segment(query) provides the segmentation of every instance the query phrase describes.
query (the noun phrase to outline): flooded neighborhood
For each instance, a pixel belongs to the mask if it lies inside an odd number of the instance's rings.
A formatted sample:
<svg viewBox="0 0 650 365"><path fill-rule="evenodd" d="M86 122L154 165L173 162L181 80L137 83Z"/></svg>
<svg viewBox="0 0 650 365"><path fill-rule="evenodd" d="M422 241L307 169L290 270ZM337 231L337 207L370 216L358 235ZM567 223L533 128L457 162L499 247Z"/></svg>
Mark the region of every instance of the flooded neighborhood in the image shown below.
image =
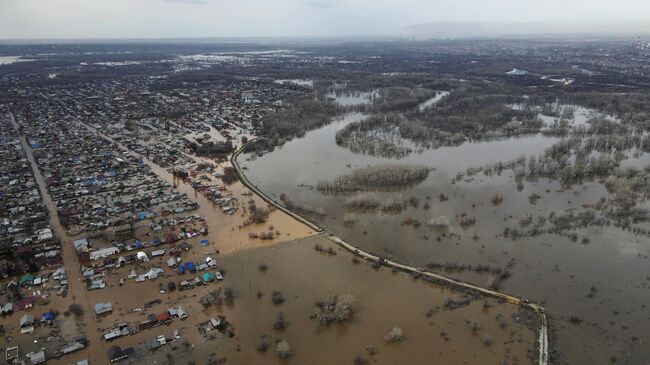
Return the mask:
<svg viewBox="0 0 650 365"><path fill-rule="evenodd" d="M13 364L446 364L544 365L553 364L646 364L650 358L647 307L650 298L649 243L650 223L649 50L635 39L381 39L351 39L340 40L215 42L185 40L0 44L0 363Z"/></svg>

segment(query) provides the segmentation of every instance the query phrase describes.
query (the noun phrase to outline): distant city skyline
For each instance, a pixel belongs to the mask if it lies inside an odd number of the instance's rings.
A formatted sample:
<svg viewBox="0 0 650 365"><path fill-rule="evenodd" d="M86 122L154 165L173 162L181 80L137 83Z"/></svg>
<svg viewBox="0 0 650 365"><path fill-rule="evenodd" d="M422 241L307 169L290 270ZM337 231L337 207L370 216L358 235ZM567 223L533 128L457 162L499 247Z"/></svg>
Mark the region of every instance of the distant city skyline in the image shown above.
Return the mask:
<svg viewBox="0 0 650 365"><path fill-rule="evenodd" d="M535 1L513 0L295 0L0 0L0 39L37 39L148 38L255 37L374 35L379 36L462 37L531 34L587 33L608 34L627 34L650 33L650 2L638 0L560 0Z"/></svg>

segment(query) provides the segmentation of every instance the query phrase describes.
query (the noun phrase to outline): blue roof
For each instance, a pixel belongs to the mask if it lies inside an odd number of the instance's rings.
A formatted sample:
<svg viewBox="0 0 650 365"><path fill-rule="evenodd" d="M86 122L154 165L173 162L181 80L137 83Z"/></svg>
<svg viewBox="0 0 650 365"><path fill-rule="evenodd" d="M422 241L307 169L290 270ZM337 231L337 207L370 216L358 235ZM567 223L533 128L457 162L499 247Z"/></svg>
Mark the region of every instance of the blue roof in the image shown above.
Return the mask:
<svg viewBox="0 0 650 365"><path fill-rule="evenodd" d="M205 272L203 275L203 281L208 282L213 280L213 276L212 273L208 272Z"/></svg>

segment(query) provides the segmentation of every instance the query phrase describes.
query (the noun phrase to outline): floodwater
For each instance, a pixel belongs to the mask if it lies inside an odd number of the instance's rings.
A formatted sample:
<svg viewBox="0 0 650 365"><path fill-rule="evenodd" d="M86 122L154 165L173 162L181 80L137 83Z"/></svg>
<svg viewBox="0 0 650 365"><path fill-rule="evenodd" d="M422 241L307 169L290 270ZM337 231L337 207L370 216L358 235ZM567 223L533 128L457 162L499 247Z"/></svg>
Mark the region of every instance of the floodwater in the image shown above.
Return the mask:
<svg viewBox="0 0 650 365"><path fill-rule="evenodd" d="M21 56L0 56L0 65L12 64L13 63L20 62L24 62L33 61L30 59L26 59Z"/></svg>
<svg viewBox="0 0 650 365"><path fill-rule="evenodd" d="M436 104L444 97L450 94L449 93L448 91L440 91L442 92L437 92L435 96L425 101L418 106L419 111L423 111L431 107Z"/></svg>
<svg viewBox="0 0 650 365"><path fill-rule="evenodd" d="M277 79L279 80L274 80L274 83L284 85L291 84L304 87L313 88L313 80L303 79Z"/></svg>
<svg viewBox="0 0 650 365"><path fill-rule="evenodd" d="M423 183L400 191L371 193L379 199L416 197L419 201L417 207L409 206L401 213L354 212L356 223L343 223L343 217L350 212L343 204L353 195L324 195L313 188L320 180L330 180L357 167L394 162L380 157L357 154L335 144L334 132L351 122L363 118L362 114L348 114L342 119L290 142L261 157L242 155L239 159L252 183L276 198L284 193L296 204L324 209L327 215L307 217L363 250L422 267L430 260L441 263L485 264L502 269L509 263L514 264L511 277L502 284L501 290L543 304L552 317L551 325L557 336L551 338L551 346L561 354L561 364L609 363L614 358L634 365L650 358L650 350L640 344L650 341L650 321L645 306L650 300L650 271L647 240L612 227L595 227L578 231L579 236L589 236L590 244L584 245L556 235L546 235L514 241L502 238L503 228L517 226L519 220L530 214L534 217L547 216L553 211L572 209L596 202L608 192L599 182L590 182L564 190L557 181L525 182L518 186L510 171L490 177L479 174L470 179L452 183L458 172L498 161L508 161L523 155L537 155L559 139L539 135L486 142L466 143L460 146L426 150L406 156L400 163L424 164L435 169ZM486 287L494 282L494 276L465 271L448 274ZM450 232L444 235L427 227L426 221L445 215L451 223ZM463 229L457 217L464 213L477 219L475 224ZM647 154L633 159L634 166L650 165ZM495 207L490 201L496 192L503 194L504 201ZM527 198L533 191L542 197L533 206ZM572 314L584 321L577 325L567 321ZM418 221L422 225L404 224L408 219ZM449 199L442 201L438 198L441 193Z"/></svg>
<svg viewBox="0 0 650 365"><path fill-rule="evenodd" d="M234 287L237 295L234 306L214 313L223 313L236 324L236 345L226 346L226 357L235 364L282 364L271 345L267 353L261 354L254 350L260 335L268 335L272 341L284 338L290 345L294 355L285 363L304 364L352 364L356 353L370 359L365 347L373 346L379 350L372 363L381 364L498 364L503 359L519 358L519 364L529 364L528 351L534 349L535 333L514 319L519 308L508 304L499 304L493 299L487 300L493 305L484 311L482 300L472 302L469 306L452 311L441 309L431 317L424 316L428 309L442 305L446 298L458 299L458 293L413 279L409 275L393 273L386 267L376 271L367 263L352 264L352 255L320 235L292 242L284 243L272 247L250 250L223 258L221 262L226 269L228 283ZM320 326L318 322L310 317L314 312L314 304L330 294L349 294L355 297L355 312L350 322L342 325ZM406 339L398 344L386 344L384 338L393 327L402 327ZM285 330L274 330L271 325L278 312L283 312L289 324ZM270 296L273 289L282 292L286 300L281 306L272 304ZM316 252L313 248L315 244L333 248L337 254L333 256ZM467 321L476 321L484 328L474 335ZM506 329L499 328L496 317L499 313L508 320ZM481 341L484 334L494 338L494 345L484 346ZM269 266L268 271L260 272L257 268L262 261ZM237 344L241 346L241 351L233 351ZM256 297L259 289L263 294L261 298Z"/></svg>
<svg viewBox="0 0 650 365"><path fill-rule="evenodd" d="M378 90L369 91L365 92L363 91L349 91L333 90L326 94L327 97L335 100L336 103L341 106L357 106L371 104L373 103L375 99L380 97Z"/></svg>
<svg viewBox="0 0 650 365"><path fill-rule="evenodd" d="M594 109L576 105L559 105L555 104L561 112L568 108L572 109L574 111L572 119L566 120L570 126L589 126L589 120L594 117L603 116L612 121L620 124L620 119L612 115L602 113ZM551 127L558 123L562 118L546 115L541 112L538 116L546 128ZM522 110L527 106L519 103L517 104L507 104L514 110ZM531 107L535 110L541 111L541 108L537 107Z"/></svg>
<svg viewBox="0 0 650 365"><path fill-rule="evenodd" d="M505 72L508 75L524 75L529 74L529 71L519 69L515 68L512 69L512 70Z"/></svg>
<svg viewBox="0 0 650 365"><path fill-rule="evenodd" d="M473 301L468 306L451 311L442 308L445 299L460 300L460 295L455 291L413 279L407 274L391 272L387 267L375 271L367 262L352 263L352 255L321 235L215 257L219 268L224 274L224 282L197 287L192 290L158 294L158 284L183 278L175 275L139 283L128 280L123 288L117 288L120 277L125 277L130 269L122 268L106 279L111 288L87 293L93 303L112 301L115 310L97 320L100 328L107 329L119 323L142 321L148 314L161 312L171 306L181 305L188 314L188 318L115 340L110 345L129 346L159 335L169 335L175 330L180 331L182 338L195 345L189 353L175 354L168 348L158 350L150 355L164 360L163 352L172 353L179 364L195 360L197 364L207 363L208 357L227 358L230 364L316 364L349 364L357 353L367 358L366 346L375 346L379 352L374 358L377 364L420 364L435 360L438 364L498 364L500 360L519 358L519 364L529 364L535 344L535 332L527 326L519 307L487 299L490 308L484 308L484 300ZM354 296L355 313L349 324L321 327L312 317L315 303L330 294L349 294ZM199 298L218 285L229 286L235 290L235 305L214 307L204 310L199 303ZM234 327L235 337L201 336L196 325L222 314ZM289 360L281 361L275 353L274 342L277 338L289 341L293 354ZM394 327L402 328L407 339L395 345L384 344L384 336ZM283 312L289 325L285 330L273 330L272 325L278 312ZM255 351L260 335L269 335L271 344L266 354ZM205 256L204 248L198 247L188 253L187 259L196 261ZM273 305L270 293L280 290L286 301L281 305ZM153 299L161 299L162 304L140 311L132 311ZM313 248L316 243L334 250L337 255L318 253ZM147 265L164 266L164 258L155 258ZM482 328L474 334L468 324L473 320ZM493 339L493 345L485 346L481 340L486 334ZM440 307L431 317L424 316L428 309ZM269 268L262 273L258 268L262 262ZM505 328L500 327L497 316L505 320ZM125 294L115 297L115 289ZM140 364L138 359L126 363ZM149 293L146 297L136 293Z"/></svg>

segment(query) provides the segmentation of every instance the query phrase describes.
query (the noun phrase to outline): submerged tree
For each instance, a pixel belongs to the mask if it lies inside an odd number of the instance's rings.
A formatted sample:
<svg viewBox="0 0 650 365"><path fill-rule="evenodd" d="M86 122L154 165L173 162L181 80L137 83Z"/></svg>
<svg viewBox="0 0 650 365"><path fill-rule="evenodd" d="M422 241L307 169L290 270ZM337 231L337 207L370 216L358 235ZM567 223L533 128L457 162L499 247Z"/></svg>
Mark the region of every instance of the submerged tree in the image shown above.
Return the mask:
<svg viewBox="0 0 650 365"><path fill-rule="evenodd" d="M354 301L354 297L348 294L342 295L331 294L322 302L315 303L315 316L322 324L328 324L338 322L344 322L348 320L352 317L354 310L353 305Z"/></svg>
<svg viewBox="0 0 650 365"><path fill-rule="evenodd" d="M403 340L404 338L402 329L398 327L394 327L385 338L385 341L389 343L399 342Z"/></svg>
<svg viewBox="0 0 650 365"><path fill-rule="evenodd" d="M287 341L283 340L282 340L277 343L276 347L276 351L279 357L283 358L287 358L291 356L291 350L290 346Z"/></svg>

